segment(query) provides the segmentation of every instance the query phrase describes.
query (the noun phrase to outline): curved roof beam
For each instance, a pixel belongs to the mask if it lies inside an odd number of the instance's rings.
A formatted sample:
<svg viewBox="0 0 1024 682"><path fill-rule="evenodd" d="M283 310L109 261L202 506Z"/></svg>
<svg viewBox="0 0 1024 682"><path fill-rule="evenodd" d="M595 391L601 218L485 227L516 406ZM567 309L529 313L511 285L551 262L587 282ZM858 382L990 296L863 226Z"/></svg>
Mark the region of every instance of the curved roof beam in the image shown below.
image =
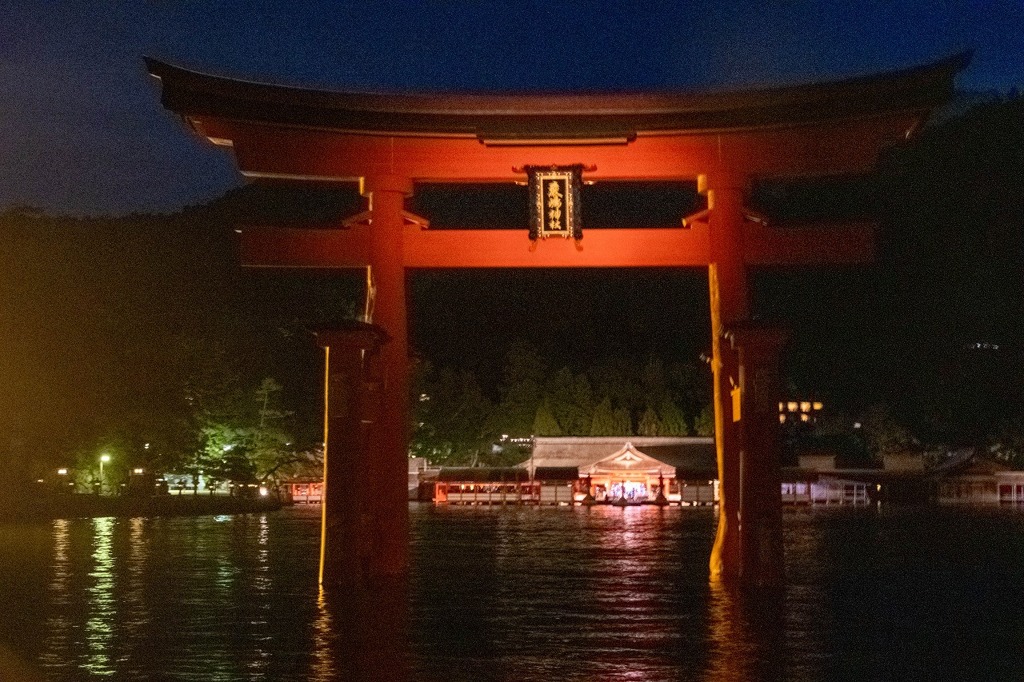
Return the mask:
<svg viewBox="0 0 1024 682"><path fill-rule="evenodd" d="M970 62L969 51L922 66L828 82L765 88L685 92L681 91L593 93L552 93L530 94L419 92L383 93L340 92L249 81L202 73L146 57L148 72L162 82L162 105L190 120L211 117L363 134L438 137L475 137L488 143L509 144L565 141L620 142L640 136L773 128L868 117L898 112L926 113L952 96L954 76Z"/></svg>

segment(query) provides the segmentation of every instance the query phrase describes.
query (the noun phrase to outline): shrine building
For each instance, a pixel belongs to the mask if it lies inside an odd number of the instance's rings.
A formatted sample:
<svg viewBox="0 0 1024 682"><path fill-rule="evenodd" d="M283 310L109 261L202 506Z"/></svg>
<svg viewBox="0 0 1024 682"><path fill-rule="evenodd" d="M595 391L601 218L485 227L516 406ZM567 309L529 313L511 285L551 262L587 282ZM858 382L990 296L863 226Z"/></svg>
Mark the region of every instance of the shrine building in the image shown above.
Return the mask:
<svg viewBox="0 0 1024 682"><path fill-rule="evenodd" d="M711 506L719 501L714 439L701 437L654 437L632 436L627 438L617 437L538 437L533 440L530 458L514 467L442 467L437 474L432 500L439 504L503 505L512 504L561 505L588 504L612 504L626 506L647 504L701 506Z"/></svg>

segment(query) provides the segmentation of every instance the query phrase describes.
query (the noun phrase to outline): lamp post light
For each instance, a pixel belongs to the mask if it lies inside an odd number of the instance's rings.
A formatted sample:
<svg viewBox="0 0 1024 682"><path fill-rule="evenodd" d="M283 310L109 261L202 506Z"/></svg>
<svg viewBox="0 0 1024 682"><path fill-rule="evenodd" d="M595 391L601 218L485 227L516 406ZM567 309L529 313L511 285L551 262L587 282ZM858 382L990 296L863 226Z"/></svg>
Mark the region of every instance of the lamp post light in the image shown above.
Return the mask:
<svg viewBox="0 0 1024 682"><path fill-rule="evenodd" d="M100 465L100 491L102 492L103 487L105 482L104 473L104 464L108 463L111 459L109 454L102 454L99 459Z"/></svg>
<svg viewBox="0 0 1024 682"><path fill-rule="evenodd" d="M69 474L69 470L65 467L61 467L57 469L58 481L58 492L65 493L69 492L69 487L73 487L74 483L68 480Z"/></svg>

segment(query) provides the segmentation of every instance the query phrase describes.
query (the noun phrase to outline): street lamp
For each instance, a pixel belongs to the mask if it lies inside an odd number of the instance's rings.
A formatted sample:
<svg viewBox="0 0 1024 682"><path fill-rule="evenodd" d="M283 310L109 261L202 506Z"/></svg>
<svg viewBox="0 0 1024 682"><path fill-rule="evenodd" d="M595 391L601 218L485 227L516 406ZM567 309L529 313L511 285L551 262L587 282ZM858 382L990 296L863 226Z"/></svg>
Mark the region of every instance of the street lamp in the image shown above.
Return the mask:
<svg viewBox="0 0 1024 682"><path fill-rule="evenodd" d="M102 454L99 459L100 465L100 487L101 492L105 481L104 476L104 464L108 463L111 459L109 454Z"/></svg>

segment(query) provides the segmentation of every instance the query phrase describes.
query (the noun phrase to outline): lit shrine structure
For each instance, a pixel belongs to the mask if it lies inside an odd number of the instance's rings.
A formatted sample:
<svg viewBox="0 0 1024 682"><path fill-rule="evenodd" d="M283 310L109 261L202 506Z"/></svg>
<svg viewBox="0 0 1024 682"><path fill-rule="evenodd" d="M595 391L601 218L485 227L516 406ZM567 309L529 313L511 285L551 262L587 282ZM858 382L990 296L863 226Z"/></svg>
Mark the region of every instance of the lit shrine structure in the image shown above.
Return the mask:
<svg viewBox="0 0 1024 682"><path fill-rule="evenodd" d="M707 268L709 285L716 440L720 487L719 525L710 560L711 578L751 585L774 585L783 579L778 434L779 358L787 333L752 321L747 280L752 268L864 264L873 258L873 225L858 223L787 226L770 224L747 205L752 183L759 180L857 175L871 172L883 148L907 139L953 91L953 81L969 57L959 55L920 67L823 83L721 92L584 94L345 93L289 87L209 75L149 59L146 67L162 84L162 103L201 136L232 152L241 174L251 180L359 181L367 210L329 229L259 227L242 231L241 256L243 266L278 268L360 268L367 272L366 325L324 332L320 343L327 347L327 461L321 582L355 580L372 586L405 575L408 563L408 513L406 492L409 353L407 327L406 270L428 268L582 268L637 267ZM418 183L523 183L530 169L570 169L585 181L695 181L708 206L671 229L604 229L587 231L584 239L530 239L525 230L438 230L405 208ZM338 477L337 465L363 463Z"/></svg>

